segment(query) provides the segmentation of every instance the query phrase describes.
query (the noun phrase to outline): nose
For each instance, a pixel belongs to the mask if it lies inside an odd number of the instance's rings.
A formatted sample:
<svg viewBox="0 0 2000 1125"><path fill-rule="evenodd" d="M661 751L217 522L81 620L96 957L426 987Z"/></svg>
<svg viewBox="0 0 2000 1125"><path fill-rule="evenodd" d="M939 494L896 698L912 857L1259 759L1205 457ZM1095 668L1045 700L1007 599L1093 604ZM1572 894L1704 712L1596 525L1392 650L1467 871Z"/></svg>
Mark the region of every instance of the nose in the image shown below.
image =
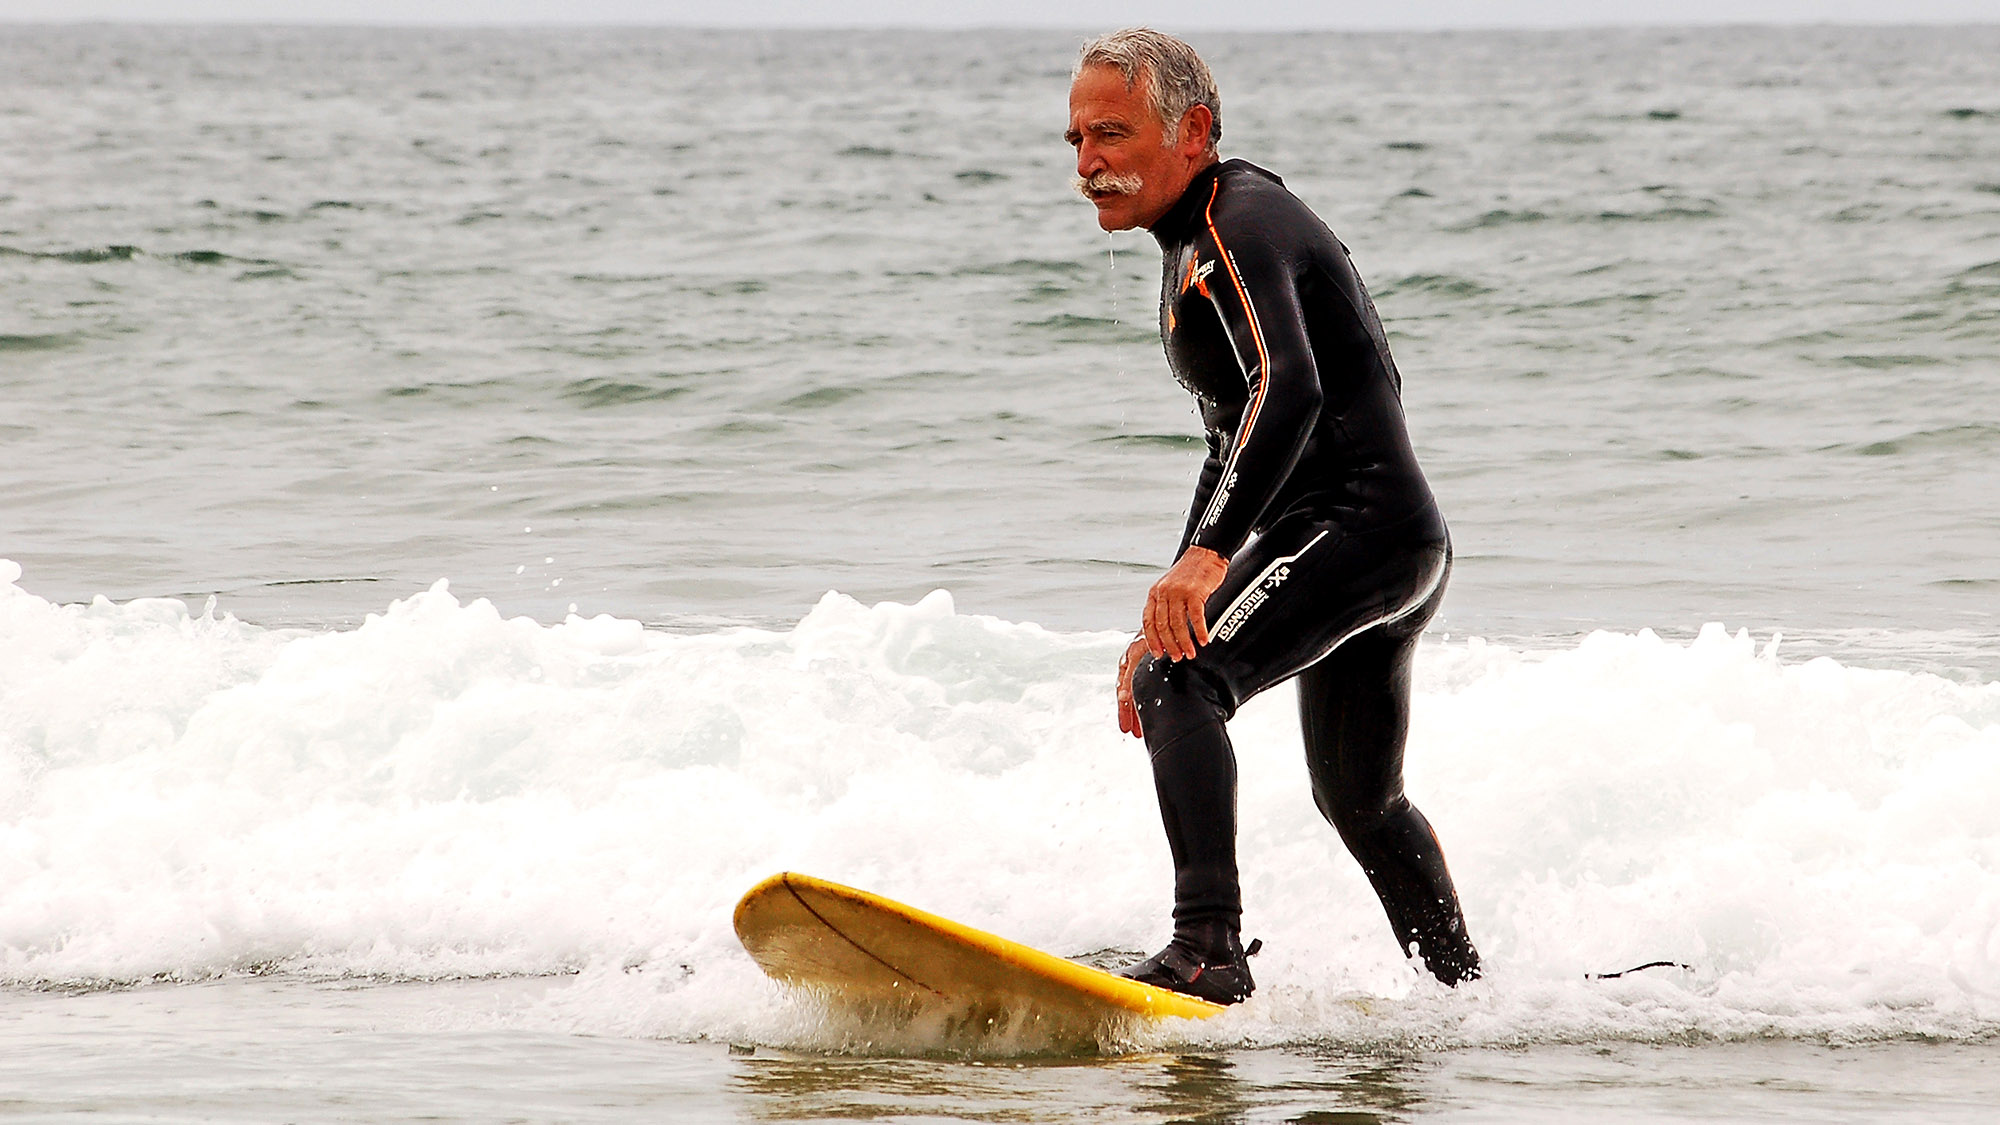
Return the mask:
<svg viewBox="0 0 2000 1125"><path fill-rule="evenodd" d="M1077 176L1087 178L1104 169L1102 159L1093 142L1087 138L1077 145Z"/></svg>

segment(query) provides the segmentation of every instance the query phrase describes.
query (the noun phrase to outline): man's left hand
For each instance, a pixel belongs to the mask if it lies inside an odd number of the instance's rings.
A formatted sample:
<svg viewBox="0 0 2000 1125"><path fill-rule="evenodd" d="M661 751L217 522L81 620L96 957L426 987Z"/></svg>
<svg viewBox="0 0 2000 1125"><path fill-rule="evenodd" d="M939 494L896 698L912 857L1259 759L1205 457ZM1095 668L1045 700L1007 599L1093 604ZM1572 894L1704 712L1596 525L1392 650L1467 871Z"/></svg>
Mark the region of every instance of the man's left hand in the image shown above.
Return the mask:
<svg viewBox="0 0 2000 1125"><path fill-rule="evenodd" d="M1215 551L1191 545L1149 592L1143 618L1143 635L1152 656L1180 660L1194 658L1198 645L1206 645L1210 640L1205 615L1205 603L1220 585L1227 573L1228 562Z"/></svg>

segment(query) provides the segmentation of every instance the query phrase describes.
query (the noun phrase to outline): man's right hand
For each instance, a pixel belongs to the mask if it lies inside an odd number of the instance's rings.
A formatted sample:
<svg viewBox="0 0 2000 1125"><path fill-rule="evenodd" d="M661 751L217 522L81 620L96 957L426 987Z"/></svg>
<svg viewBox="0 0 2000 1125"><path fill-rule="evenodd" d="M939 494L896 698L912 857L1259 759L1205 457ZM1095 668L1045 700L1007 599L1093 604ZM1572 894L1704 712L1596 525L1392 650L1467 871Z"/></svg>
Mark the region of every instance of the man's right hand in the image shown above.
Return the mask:
<svg viewBox="0 0 2000 1125"><path fill-rule="evenodd" d="M1205 605L1227 576L1229 561L1210 549L1191 545L1149 590L1143 617L1143 632L1152 655L1177 661L1195 658L1199 646L1209 643Z"/></svg>
<svg viewBox="0 0 2000 1125"><path fill-rule="evenodd" d="M1132 679L1139 662L1147 653L1148 644L1143 636L1131 642L1119 663L1116 687L1120 730L1142 739L1143 734L1133 693Z"/></svg>

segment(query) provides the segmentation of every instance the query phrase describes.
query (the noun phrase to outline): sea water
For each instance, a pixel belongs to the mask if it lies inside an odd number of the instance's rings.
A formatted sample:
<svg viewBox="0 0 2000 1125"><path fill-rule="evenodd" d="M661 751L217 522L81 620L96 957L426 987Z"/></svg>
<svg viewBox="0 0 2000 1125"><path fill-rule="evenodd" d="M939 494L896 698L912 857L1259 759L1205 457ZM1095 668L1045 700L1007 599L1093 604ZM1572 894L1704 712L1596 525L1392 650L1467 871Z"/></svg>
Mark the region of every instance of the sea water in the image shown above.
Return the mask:
<svg viewBox="0 0 2000 1125"><path fill-rule="evenodd" d="M1346 239L1378 299L1403 371L1413 432L1457 538L1452 593L1420 655L1408 787L1443 837L1489 977L1452 993L1410 972L1365 882L1307 796L1289 688L1249 702L1238 719L1247 931L1265 940L1256 999L1208 1024L1139 1031L1080 1059L1017 1045L877 1041L767 982L734 942L728 912L752 881L788 867L859 885L1068 955L1139 955L1164 939L1171 879L1143 752L1114 726L1109 677L1144 592L1176 542L1197 456L1193 417L1158 356L1150 241L1096 232L1059 138L1072 34L20 29L0 31L0 467L0 1022L0 1104L17 1113L159 1119L1034 1117L1245 1120L1922 1114L1980 1120L2000 1006L2000 650L1992 639L2000 420L2000 32L1985 27L1204 38L1225 92L1226 151L1275 168Z"/></svg>

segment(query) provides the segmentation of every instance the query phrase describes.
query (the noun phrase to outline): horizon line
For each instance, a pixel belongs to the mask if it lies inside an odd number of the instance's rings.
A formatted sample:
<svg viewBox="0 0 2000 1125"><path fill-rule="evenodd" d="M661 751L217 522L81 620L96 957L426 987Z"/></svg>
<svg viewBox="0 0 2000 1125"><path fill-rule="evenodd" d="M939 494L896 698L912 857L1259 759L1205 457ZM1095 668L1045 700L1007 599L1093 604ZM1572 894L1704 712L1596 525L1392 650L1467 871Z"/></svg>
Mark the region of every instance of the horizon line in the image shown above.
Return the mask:
<svg viewBox="0 0 2000 1125"><path fill-rule="evenodd" d="M216 28L509 31L514 30L674 30L712 32L763 31L767 32L888 31L927 32L1040 31L1092 34L1094 25L1039 22L1007 23L906 23L826 22L721 23L667 20L639 22L624 20L587 21L526 19L503 22L414 20L408 22L301 18L287 20L211 18L44 18L0 15L0 28L57 27ZM1988 19L1830 18L1775 19L1771 18L1677 23L1648 20L1560 22L1524 22L1460 25L1428 24L1266 24L1250 25L1169 23L1165 29L1232 34L1278 34L1316 32L1356 34L1381 33L1531 32L1627 30L1693 31L1702 30L1854 28L1889 29L1982 28L2000 26L2000 12Z"/></svg>

